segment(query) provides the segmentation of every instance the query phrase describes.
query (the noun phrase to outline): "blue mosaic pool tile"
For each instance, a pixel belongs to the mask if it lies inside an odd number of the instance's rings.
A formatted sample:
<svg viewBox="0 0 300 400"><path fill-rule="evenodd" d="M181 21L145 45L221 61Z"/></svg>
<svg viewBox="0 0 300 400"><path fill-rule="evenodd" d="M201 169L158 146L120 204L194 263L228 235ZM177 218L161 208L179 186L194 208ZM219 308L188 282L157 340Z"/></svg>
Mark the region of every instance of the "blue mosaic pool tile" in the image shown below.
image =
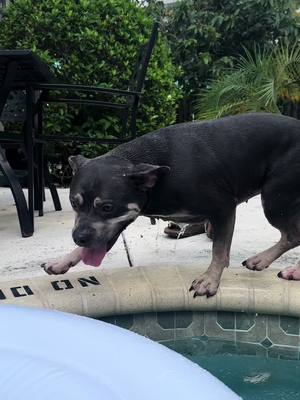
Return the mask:
<svg viewBox="0 0 300 400"><path fill-rule="evenodd" d="M263 345L259 345L256 343L246 343L238 342L237 345L237 354L247 355L252 356L256 356L265 357L267 353L267 349L262 346Z"/></svg>
<svg viewBox="0 0 300 400"><path fill-rule="evenodd" d="M265 338L261 343L261 345L265 347L266 348L268 348L272 346L274 344L267 338Z"/></svg>
<svg viewBox="0 0 300 400"><path fill-rule="evenodd" d="M217 312L217 322L220 327L225 330L234 330L235 328L235 315L234 313L222 312Z"/></svg>
<svg viewBox="0 0 300 400"><path fill-rule="evenodd" d="M299 347L299 328L297 318L287 317L281 317L277 315L269 315L268 318L268 332L267 336L273 343L279 346L292 346Z"/></svg>
<svg viewBox="0 0 300 400"><path fill-rule="evenodd" d="M111 316L107 317L103 317L99 320L103 320L101 321L108 323L115 325L116 323L116 317L114 316Z"/></svg>
<svg viewBox="0 0 300 400"><path fill-rule="evenodd" d="M290 335L299 335L299 318L283 316L280 316L280 321L279 321L281 329L287 334Z"/></svg>
<svg viewBox="0 0 300 400"><path fill-rule="evenodd" d="M268 357L272 358L290 360L299 360L299 349L295 347L293 347L273 346L273 347L267 350Z"/></svg>
<svg viewBox="0 0 300 400"><path fill-rule="evenodd" d="M175 315L175 329L180 328L187 328L192 324L193 320L193 314L192 312L188 312L182 311L180 312L176 312Z"/></svg>
<svg viewBox="0 0 300 400"><path fill-rule="evenodd" d="M269 357L293 359L299 359L300 339L299 331L300 329L300 323L298 318L274 315L261 315L241 313L219 312L177 311L179 312L147 313L106 317L101 318L103 321L126 328L157 341L172 340L178 340L190 338L201 338L202 343L207 343L207 350L212 352L225 351L253 355L267 352ZM214 344L213 339L227 341L231 341L235 344L227 344L220 346L219 342ZM238 345L237 349L229 347Z"/></svg>
<svg viewBox="0 0 300 400"><path fill-rule="evenodd" d="M173 312L161 312L157 314L157 321L160 326L164 329L174 329L175 327L175 313Z"/></svg>
<svg viewBox="0 0 300 400"><path fill-rule="evenodd" d="M121 315L116 317L116 325L117 325L123 328L127 329L131 329L133 325L134 319L133 315Z"/></svg>
<svg viewBox="0 0 300 400"><path fill-rule="evenodd" d="M236 342L261 343L267 336L268 329L267 328L267 317L264 315L255 315L253 324L251 326L248 330L236 330ZM251 322L251 318L248 318L248 323L247 319L243 322L236 324L240 327L244 327L249 326ZM237 321L242 320L238 313L236 315Z"/></svg>
<svg viewBox="0 0 300 400"><path fill-rule="evenodd" d="M175 316L173 312L169 313L149 313L145 314L145 336L155 341L171 340L175 340L175 333L174 324ZM160 320L160 323L157 321ZM172 322L173 319L173 324Z"/></svg>
<svg viewBox="0 0 300 400"><path fill-rule="evenodd" d="M241 313L236 313L236 329L242 331L247 331L252 328L255 324L255 314Z"/></svg>
<svg viewBox="0 0 300 400"><path fill-rule="evenodd" d="M229 318L225 317L227 313L205 312L204 315L204 332L208 337L213 338L218 338L226 340L231 340L235 341L235 335L236 333L234 329L226 329L230 326L232 326L232 321L235 317L234 314L228 315ZM217 319L219 315L219 320ZM225 326L226 328L222 328Z"/></svg>

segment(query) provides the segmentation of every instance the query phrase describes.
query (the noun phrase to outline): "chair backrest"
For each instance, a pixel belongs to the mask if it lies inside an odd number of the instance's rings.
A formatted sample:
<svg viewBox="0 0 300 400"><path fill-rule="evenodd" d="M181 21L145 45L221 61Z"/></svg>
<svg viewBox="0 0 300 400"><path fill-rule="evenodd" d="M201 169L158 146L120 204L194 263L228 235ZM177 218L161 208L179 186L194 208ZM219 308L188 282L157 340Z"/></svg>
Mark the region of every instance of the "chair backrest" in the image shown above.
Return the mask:
<svg viewBox="0 0 300 400"><path fill-rule="evenodd" d="M157 39L158 31L158 26L159 26L157 22L155 22L152 27L151 35L149 40L146 44L142 46L139 52L138 58L135 69L134 74L129 86L129 89L134 91L141 92L143 88L145 77L154 46Z"/></svg>
<svg viewBox="0 0 300 400"><path fill-rule="evenodd" d="M0 111L1 131L3 131L3 122L23 122L25 118L25 93L21 92L14 92L10 90L16 75L16 70L17 66L15 62L10 63L0 63Z"/></svg>
<svg viewBox="0 0 300 400"><path fill-rule="evenodd" d="M8 96L7 101L4 106L2 113L0 117L0 121L13 123L16 122L24 122L26 113L26 96L25 91L11 91Z"/></svg>
<svg viewBox="0 0 300 400"><path fill-rule="evenodd" d="M12 62L8 62L1 64L0 65L1 66L0 73L0 116L1 116L3 109L12 86L17 72L17 63L14 61L10 61Z"/></svg>

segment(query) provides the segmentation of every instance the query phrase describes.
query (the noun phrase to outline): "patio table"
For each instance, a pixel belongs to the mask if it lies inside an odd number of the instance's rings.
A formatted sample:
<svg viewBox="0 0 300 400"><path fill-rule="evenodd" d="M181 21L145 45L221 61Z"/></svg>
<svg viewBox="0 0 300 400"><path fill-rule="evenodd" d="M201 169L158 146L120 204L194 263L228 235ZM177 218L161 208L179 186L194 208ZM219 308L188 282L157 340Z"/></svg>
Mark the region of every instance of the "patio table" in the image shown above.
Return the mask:
<svg viewBox="0 0 300 400"><path fill-rule="evenodd" d="M0 167L7 179L15 200L23 237L32 236L34 229L34 130L34 124L36 97L37 93L33 86L38 83L57 83L57 80L48 67L38 57L28 50L0 50L0 121L3 109L7 101L10 92L20 90L25 92L26 97L25 114L24 145L26 149L28 164L28 205L26 205L26 201L21 187L6 159L3 149L0 144Z"/></svg>

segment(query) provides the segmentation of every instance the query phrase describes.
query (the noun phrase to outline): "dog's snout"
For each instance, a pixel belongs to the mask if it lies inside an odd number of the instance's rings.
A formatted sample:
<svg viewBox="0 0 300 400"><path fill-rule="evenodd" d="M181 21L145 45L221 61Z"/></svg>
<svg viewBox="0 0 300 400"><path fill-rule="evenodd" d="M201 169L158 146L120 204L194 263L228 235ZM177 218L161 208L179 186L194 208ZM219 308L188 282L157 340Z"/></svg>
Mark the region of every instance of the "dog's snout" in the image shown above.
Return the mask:
<svg viewBox="0 0 300 400"><path fill-rule="evenodd" d="M79 246L83 247L87 247L92 243L94 235L93 229L86 227L87 228L76 229L74 230L73 235L73 239L75 243Z"/></svg>

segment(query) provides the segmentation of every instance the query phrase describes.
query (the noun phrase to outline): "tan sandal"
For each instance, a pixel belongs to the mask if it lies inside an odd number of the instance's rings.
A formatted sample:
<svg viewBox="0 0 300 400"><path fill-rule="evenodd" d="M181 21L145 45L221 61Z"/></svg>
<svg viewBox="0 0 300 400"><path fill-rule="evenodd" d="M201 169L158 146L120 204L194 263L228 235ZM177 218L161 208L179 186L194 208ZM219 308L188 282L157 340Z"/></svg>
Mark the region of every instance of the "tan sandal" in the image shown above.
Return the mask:
<svg viewBox="0 0 300 400"><path fill-rule="evenodd" d="M205 222L201 223L189 224L184 225L182 224L180 225L173 222L170 222L166 228L164 229L164 233L171 237L172 238L177 238L175 239L183 238L205 233Z"/></svg>

